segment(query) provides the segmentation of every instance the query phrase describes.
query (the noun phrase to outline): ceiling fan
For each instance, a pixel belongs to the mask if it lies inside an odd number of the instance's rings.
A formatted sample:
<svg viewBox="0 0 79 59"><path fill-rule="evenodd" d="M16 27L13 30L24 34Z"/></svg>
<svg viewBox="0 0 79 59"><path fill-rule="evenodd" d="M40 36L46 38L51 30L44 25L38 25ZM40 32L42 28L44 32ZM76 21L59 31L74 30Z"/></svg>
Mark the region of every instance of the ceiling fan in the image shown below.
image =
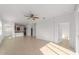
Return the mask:
<svg viewBox="0 0 79 59"><path fill-rule="evenodd" d="M39 17L34 15L33 13L29 13L28 15L23 15L26 17L28 17L28 19L32 19L33 21L37 19L39 19Z"/></svg>

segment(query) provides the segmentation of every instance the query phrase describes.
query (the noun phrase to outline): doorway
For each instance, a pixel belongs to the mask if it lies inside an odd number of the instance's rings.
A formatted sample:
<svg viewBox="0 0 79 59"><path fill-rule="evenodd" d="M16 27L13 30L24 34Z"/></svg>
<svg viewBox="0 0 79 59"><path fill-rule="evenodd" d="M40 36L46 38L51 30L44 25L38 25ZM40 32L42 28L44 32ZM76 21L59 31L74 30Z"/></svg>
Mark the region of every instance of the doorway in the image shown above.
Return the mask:
<svg viewBox="0 0 79 59"><path fill-rule="evenodd" d="M59 23L58 26L58 38L60 41L65 40L69 40L69 35L70 34L69 30L70 32L69 27L69 23Z"/></svg>
<svg viewBox="0 0 79 59"><path fill-rule="evenodd" d="M58 26L58 39L59 43L58 44L63 47L69 49L73 51L73 50L70 46L70 24L68 23L59 23Z"/></svg>
<svg viewBox="0 0 79 59"><path fill-rule="evenodd" d="M31 37L33 37L33 28L31 28Z"/></svg>
<svg viewBox="0 0 79 59"><path fill-rule="evenodd" d="M26 27L24 27L24 36L26 36Z"/></svg>

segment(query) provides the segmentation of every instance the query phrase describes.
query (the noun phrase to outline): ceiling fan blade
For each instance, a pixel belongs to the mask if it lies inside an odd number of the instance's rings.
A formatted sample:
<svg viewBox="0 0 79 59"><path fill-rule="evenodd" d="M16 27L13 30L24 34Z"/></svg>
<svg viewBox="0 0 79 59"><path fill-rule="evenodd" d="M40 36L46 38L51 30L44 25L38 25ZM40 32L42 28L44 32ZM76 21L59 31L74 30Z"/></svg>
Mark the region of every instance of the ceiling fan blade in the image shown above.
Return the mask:
<svg viewBox="0 0 79 59"><path fill-rule="evenodd" d="M38 17L32 17L38 19L40 18Z"/></svg>

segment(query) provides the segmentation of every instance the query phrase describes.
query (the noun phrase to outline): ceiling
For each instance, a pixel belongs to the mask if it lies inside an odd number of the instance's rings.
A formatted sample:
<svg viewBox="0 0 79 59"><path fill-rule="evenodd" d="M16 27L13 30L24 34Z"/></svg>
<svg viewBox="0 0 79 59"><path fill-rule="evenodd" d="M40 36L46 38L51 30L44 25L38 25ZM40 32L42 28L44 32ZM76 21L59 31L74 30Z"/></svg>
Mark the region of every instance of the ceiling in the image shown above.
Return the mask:
<svg viewBox="0 0 79 59"><path fill-rule="evenodd" d="M23 16L30 11L32 11L36 16L37 14L40 18L44 17L48 18L62 15L62 14L66 14L71 13L74 11L74 6L76 5L72 4L1 4L0 7L0 15L3 20L8 21L17 22L25 24L29 21L25 20L28 19Z"/></svg>

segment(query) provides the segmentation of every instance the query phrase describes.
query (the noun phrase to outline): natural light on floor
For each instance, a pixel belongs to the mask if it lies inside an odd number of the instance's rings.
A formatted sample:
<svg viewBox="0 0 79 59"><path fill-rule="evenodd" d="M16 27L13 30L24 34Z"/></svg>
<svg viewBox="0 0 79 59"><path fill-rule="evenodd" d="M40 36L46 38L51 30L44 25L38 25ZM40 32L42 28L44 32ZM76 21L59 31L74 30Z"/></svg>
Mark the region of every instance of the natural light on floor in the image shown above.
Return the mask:
<svg viewBox="0 0 79 59"><path fill-rule="evenodd" d="M63 47L62 47L51 42L47 44L41 48L40 47L40 51L44 54L47 55L51 54L49 55L72 55L76 54L72 51Z"/></svg>

